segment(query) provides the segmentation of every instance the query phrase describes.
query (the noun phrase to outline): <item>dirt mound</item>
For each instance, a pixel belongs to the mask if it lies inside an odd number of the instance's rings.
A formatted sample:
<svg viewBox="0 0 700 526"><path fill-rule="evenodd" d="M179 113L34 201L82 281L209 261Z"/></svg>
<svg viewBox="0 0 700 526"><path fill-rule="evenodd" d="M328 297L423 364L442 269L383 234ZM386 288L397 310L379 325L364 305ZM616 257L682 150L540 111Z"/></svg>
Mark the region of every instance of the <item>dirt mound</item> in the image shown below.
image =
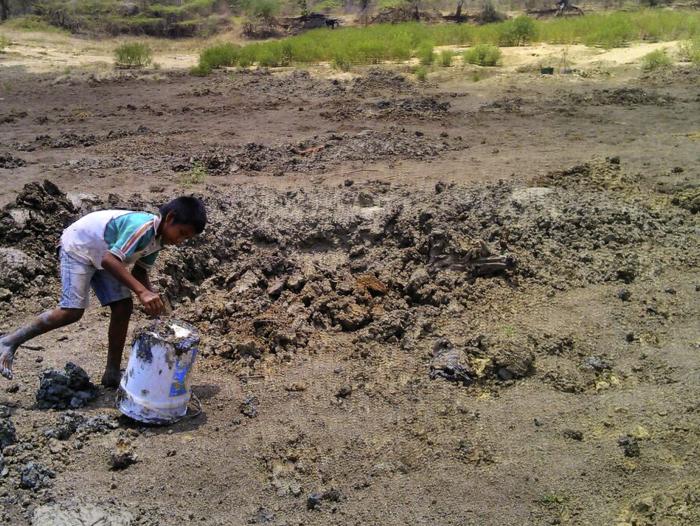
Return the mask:
<svg viewBox="0 0 700 526"><path fill-rule="evenodd" d="M360 95L381 94L386 91L403 94L410 93L416 91L416 86L404 76L388 69L372 68L363 76L354 78L350 83L349 92Z"/></svg>
<svg viewBox="0 0 700 526"><path fill-rule="evenodd" d="M299 143L271 146L255 143L249 143L237 151L213 150L192 157L193 161L202 162L211 173L222 174L238 172L264 172L282 175L286 172L317 172L323 170L328 166L348 161L370 161L398 157L406 159L424 159L437 156L440 152L465 147L460 139L432 138L420 132L411 132L401 128L396 128L390 131L365 130L358 133L333 133L322 136L317 136ZM189 170L193 165L188 159L173 166L176 171Z"/></svg>
<svg viewBox="0 0 700 526"><path fill-rule="evenodd" d="M23 159L16 157L9 153L5 153L0 155L0 168L7 169L12 169L24 166L27 164Z"/></svg>
<svg viewBox="0 0 700 526"><path fill-rule="evenodd" d="M440 101L434 97L413 97L400 99L384 99L373 102L359 103L353 106L345 99L335 101L330 104L338 107L334 111L323 111L320 115L331 120L342 121L350 119L381 119L405 121L410 120L436 120L443 119L448 113L450 106L449 102Z"/></svg>
<svg viewBox="0 0 700 526"><path fill-rule="evenodd" d="M659 106L669 104L673 102L674 98L668 95L661 95L656 92L647 90L640 88L619 88L611 89L593 90L590 95L582 95L574 94L570 95L572 103L583 105L592 105L596 106L617 105L629 106L632 105L655 105Z"/></svg>

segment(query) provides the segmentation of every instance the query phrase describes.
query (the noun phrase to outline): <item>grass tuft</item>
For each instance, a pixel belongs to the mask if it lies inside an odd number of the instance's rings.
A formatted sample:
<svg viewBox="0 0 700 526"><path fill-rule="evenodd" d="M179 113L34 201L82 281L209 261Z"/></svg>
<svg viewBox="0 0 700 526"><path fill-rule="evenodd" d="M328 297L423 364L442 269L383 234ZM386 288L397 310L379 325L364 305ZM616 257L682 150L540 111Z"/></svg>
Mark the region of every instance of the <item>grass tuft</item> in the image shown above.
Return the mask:
<svg viewBox="0 0 700 526"><path fill-rule="evenodd" d="M682 61L689 62L696 66L700 66L700 35L694 39L690 39L679 43L679 57Z"/></svg>
<svg viewBox="0 0 700 526"><path fill-rule="evenodd" d="M421 65L426 66L433 64L435 57L433 44L429 42L425 42L420 44L416 51L416 55Z"/></svg>
<svg viewBox="0 0 700 526"><path fill-rule="evenodd" d="M672 64L672 60L667 54L665 50L659 49L649 53L642 58L641 66L643 71L649 72L670 67Z"/></svg>
<svg viewBox="0 0 700 526"><path fill-rule="evenodd" d="M147 44L139 42L133 42L131 43L125 43L117 47L114 52L115 58L115 63L117 67L128 68L140 68L148 66L152 61L152 52L150 48Z"/></svg>
<svg viewBox="0 0 700 526"><path fill-rule="evenodd" d="M464 62L481 66L495 66L501 63L502 54L499 48L490 44L479 44L464 52Z"/></svg>
<svg viewBox="0 0 700 526"><path fill-rule="evenodd" d="M455 52L448 50L443 50L439 55L439 62L440 66L445 67L450 67L452 64L452 60L455 55Z"/></svg>
<svg viewBox="0 0 700 526"><path fill-rule="evenodd" d="M426 66L419 66L415 68L414 73L418 81L422 82L426 81L428 72L428 70Z"/></svg>
<svg viewBox="0 0 700 526"><path fill-rule="evenodd" d="M4 52L4 49L10 45L10 40L3 35L0 35L0 53Z"/></svg>

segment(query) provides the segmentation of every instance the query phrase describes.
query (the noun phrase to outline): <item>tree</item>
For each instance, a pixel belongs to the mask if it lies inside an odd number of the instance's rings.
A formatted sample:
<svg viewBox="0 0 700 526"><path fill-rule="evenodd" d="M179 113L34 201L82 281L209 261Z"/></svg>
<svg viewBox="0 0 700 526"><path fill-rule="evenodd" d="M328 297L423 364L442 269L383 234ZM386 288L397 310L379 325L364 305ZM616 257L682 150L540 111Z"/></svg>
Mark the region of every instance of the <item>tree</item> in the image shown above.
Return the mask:
<svg viewBox="0 0 700 526"><path fill-rule="evenodd" d="M9 0L0 0L0 21L2 21L6 20L9 16L10 11L9 10Z"/></svg>

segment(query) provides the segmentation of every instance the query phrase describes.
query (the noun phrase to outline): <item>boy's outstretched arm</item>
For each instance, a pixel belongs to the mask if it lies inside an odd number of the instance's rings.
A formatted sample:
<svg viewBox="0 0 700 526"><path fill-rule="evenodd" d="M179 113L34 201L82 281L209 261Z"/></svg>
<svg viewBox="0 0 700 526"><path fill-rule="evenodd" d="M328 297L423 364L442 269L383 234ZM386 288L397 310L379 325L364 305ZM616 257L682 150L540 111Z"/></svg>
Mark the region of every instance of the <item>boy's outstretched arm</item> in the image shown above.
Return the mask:
<svg viewBox="0 0 700 526"><path fill-rule="evenodd" d="M158 315L164 310L164 303L158 294L152 291L131 273L121 260L111 253L108 252L102 259L102 267L111 274L119 281L135 293L148 315Z"/></svg>

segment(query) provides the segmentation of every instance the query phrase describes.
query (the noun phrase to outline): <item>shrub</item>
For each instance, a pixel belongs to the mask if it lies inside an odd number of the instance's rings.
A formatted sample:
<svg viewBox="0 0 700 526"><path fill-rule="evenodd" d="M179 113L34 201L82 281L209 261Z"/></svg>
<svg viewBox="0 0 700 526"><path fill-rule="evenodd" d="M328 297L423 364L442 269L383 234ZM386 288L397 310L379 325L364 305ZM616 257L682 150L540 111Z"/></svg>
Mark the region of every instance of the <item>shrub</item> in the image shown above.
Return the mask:
<svg viewBox="0 0 700 526"><path fill-rule="evenodd" d="M152 52L150 48L146 43L134 42L132 43L125 43L117 47L114 52L115 56L115 60L117 67L134 68L139 68L144 67L151 63L152 59Z"/></svg>
<svg viewBox="0 0 700 526"><path fill-rule="evenodd" d="M500 27L499 45L504 46L517 46L525 44L535 39L537 32L536 26L534 20L526 16L520 16L514 19L504 22Z"/></svg>
<svg viewBox="0 0 700 526"><path fill-rule="evenodd" d="M331 65L335 69L346 72L351 71L352 65L349 59L346 55L342 54L338 54L333 57Z"/></svg>
<svg viewBox="0 0 700 526"><path fill-rule="evenodd" d="M416 77L416 79L422 82L426 80L427 78L427 74L428 72L427 67L423 66L418 66L414 71L414 73Z"/></svg>
<svg viewBox="0 0 700 526"><path fill-rule="evenodd" d="M487 44L478 44L464 53L464 61L468 63L483 66L495 66L499 64L502 56L502 54L499 48L493 45Z"/></svg>
<svg viewBox="0 0 700 526"><path fill-rule="evenodd" d="M416 55L421 65L427 66L432 64L434 60L433 44L426 42L421 44L416 51Z"/></svg>
<svg viewBox="0 0 700 526"><path fill-rule="evenodd" d="M490 0L486 0L483 5L480 13L478 18L481 23L490 23L502 21L506 18L503 14L498 12L493 4Z"/></svg>
<svg viewBox="0 0 700 526"><path fill-rule="evenodd" d="M209 174L206 166L200 161L194 161L192 168L188 171L183 173L180 181L182 185L187 186L194 184L200 184L204 182Z"/></svg>
<svg viewBox="0 0 700 526"><path fill-rule="evenodd" d="M673 63L665 50L659 49L649 53L642 58L642 70L648 72L669 67Z"/></svg>
<svg viewBox="0 0 700 526"><path fill-rule="evenodd" d="M700 66L700 35L694 39L689 40L679 43L679 56L681 60L689 62L697 66Z"/></svg>
<svg viewBox="0 0 700 526"><path fill-rule="evenodd" d="M269 20L276 15L280 8L280 4L275 0L251 0L247 6L246 13L249 17L264 20Z"/></svg>
<svg viewBox="0 0 700 526"><path fill-rule="evenodd" d="M229 43L217 43L205 49L200 53L198 69L201 76L206 75L213 69L235 65L239 57L241 48L235 44Z"/></svg>
<svg viewBox="0 0 700 526"><path fill-rule="evenodd" d="M48 23L40 17L35 15L28 15L14 18L11 18L3 23L4 26L11 29L26 31L47 32L63 32L63 30L53 26Z"/></svg>
<svg viewBox="0 0 700 526"><path fill-rule="evenodd" d="M439 56L439 64L443 67L450 67L452 64L452 60L455 54L452 50L443 50Z"/></svg>

